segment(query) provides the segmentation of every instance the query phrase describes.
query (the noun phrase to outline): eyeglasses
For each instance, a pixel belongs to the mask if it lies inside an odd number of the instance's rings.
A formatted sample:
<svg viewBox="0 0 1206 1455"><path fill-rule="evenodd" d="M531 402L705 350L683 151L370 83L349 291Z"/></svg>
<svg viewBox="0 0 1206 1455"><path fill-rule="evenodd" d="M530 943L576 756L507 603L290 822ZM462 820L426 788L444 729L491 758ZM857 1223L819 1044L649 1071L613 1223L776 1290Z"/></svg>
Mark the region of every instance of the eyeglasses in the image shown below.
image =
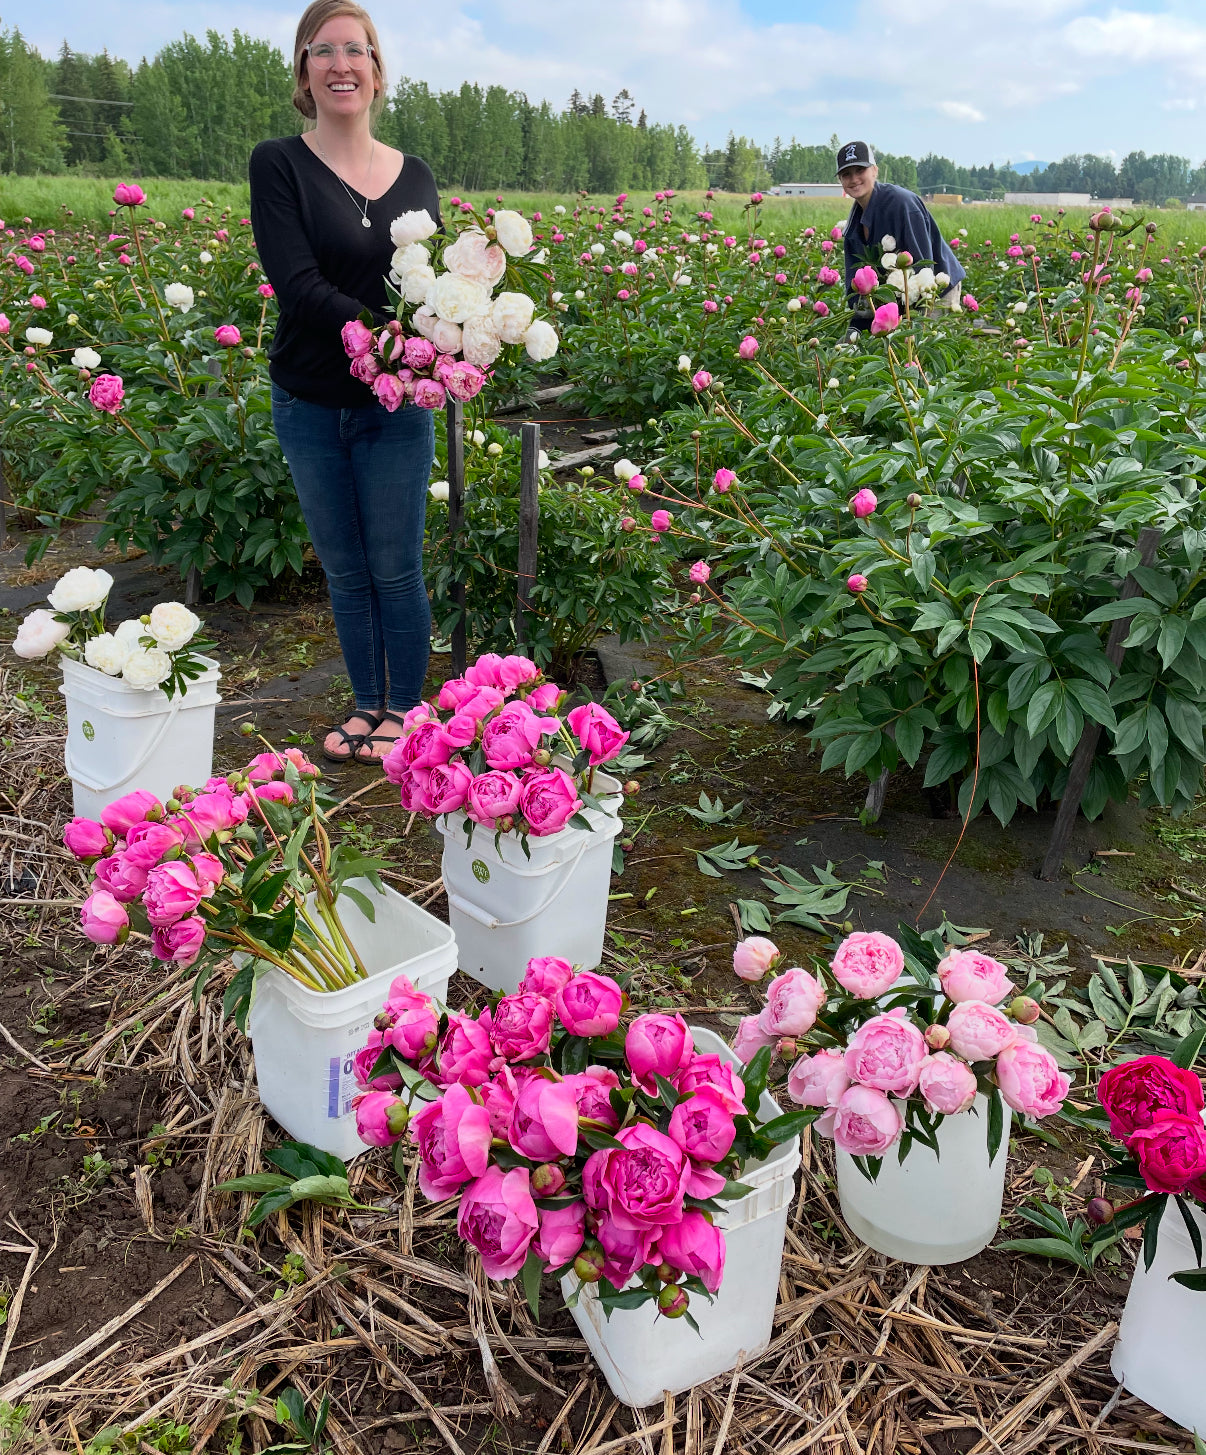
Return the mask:
<svg viewBox="0 0 1206 1455"><path fill-rule="evenodd" d="M341 53L348 66L355 69L361 69L367 66L375 53L372 46L366 43L354 42L343 44L323 43L311 43L304 48L312 64L319 69L327 69L334 65L337 55Z"/></svg>

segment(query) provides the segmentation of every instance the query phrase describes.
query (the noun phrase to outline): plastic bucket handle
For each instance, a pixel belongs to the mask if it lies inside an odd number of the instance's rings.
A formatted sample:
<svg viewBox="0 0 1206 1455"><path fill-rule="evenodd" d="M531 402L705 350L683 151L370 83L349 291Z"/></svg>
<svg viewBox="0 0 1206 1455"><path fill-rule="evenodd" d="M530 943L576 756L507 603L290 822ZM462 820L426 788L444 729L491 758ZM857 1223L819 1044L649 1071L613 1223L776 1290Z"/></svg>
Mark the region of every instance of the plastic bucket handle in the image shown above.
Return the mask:
<svg viewBox="0 0 1206 1455"><path fill-rule="evenodd" d="M67 774L72 780L96 793L107 793L125 784L143 769L163 741L171 727L183 701L184 694L177 692L169 711L141 754L124 774L107 783L99 782L85 774L74 761L71 754L70 741L65 745L64 764Z"/></svg>

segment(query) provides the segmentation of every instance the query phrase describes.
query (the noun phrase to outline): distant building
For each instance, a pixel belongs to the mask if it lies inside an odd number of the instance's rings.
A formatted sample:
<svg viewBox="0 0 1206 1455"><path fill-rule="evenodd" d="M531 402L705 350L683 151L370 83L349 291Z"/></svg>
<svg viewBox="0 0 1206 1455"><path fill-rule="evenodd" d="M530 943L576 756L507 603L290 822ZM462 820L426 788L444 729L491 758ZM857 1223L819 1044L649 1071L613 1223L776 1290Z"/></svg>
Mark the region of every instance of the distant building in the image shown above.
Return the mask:
<svg viewBox="0 0 1206 1455"><path fill-rule="evenodd" d="M843 186L837 182L795 183L797 182L778 184L770 189L770 195L785 196L798 196L839 199L844 196Z"/></svg>
<svg viewBox="0 0 1206 1455"><path fill-rule="evenodd" d="M963 200L962 194L946 192L923 194L922 200L929 205L962 204Z"/></svg>
<svg viewBox="0 0 1206 1455"><path fill-rule="evenodd" d="M1038 208L1068 207L1091 207L1095 209L1108 206L1113 209L1128 208L1132 205L1133 198L1095 198L1085 193L1061 192L1005 192L1003 201L1008 204Z"/></svg>
<svg viewBox="0 0 1206 1455"><path fill-rule="evenodd" d="M1206 211L1206 193L1196 193L1186 198L1185 204L1187 210L1198 211Z"/></svg>

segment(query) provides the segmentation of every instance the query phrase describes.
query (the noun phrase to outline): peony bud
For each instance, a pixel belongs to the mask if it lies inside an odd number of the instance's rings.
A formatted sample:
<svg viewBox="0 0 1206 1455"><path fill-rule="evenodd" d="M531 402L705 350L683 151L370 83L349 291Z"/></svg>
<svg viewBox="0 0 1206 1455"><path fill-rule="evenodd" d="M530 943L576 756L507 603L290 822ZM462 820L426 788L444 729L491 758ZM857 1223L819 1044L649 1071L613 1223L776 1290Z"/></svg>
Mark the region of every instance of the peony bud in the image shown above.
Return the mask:
<svg viewBox="0 0 1206 1455"><path fill-rule="evenodd" d="M950 1033L946 1025L934 1024L927 1027L924 1032L924 1039L932 1051L939 1051L944 1049L949 1045L951 1038Z"/></svg>
<svg viewBox="0 0 1206 1455"><path fill-rule="evenodd" d="M1085 1218L1092 1226L1099 1226L1110 1223L1114 1219L1115 1211L1113 1204L1107 1199L1103 1197L1095 1197L1088 1202L1085 1209Z"/></svg>
<svg viewBox="0 0 1206 1455"><path fill-rule="evenodd" d="M251 736L255 734L256 728L254 724L250 722L243 722L239 728L239 733L244 736Z"/></svg>
<svg viewBox="0 0 1206 1455"><path fill-rule="evenodd" d="M911 492L907 498L907 503L912 511L921 507L923 503L922 496L916 492Z"/></svg>
<svg viewBox="0 0 1206 1455"><path fill-rule="evenodd" d="M794 1059L799 1051L795 1038L785 1037L778 1041L776 1050L780 1058L784 1060Z"/></svg>
<svg viewBox="0 0 1206 1455"><path fill-rule="evenodd" d="M509 832L513 829L515 821L513 815L503 815L496 821L496 825L499 830L504 833Z"/></svg>
<svg viewBox="0 0 1206 1455"><path fill-rule="evenodd" d="M906 268L912 265L913 261L913 256L907 251L903 250L897 253L897 259L898 263L901 268Z"/></svg>
<svg viewBox="0 0 1206 1455"><path fill-rule="evenodd" d="M532 755L532 760L537 766L546 767L552 762L552 754L550 750L546 748L541 748L534 751Z"/></svg>
<svg viewBox="0 0 1206 1455"><path fill-rule="evenodd" d="M634 780L628 780L623 785L622 792L628 797L635 796L640 790L640 785L638 781Z"/></svg>
<svg viewBox="0 0 1206 1455"><path fill-rule="evenodd" d="M554 1163L545 1163L536 1167L531 1174L530 1185L534 1196L539 1197L555 1196L566 1186L566 1179L563 1170Z"/></svg>
<svg viewBox="0 0 1206 1455"><path fill-rule="evenodd" d="M1021 1024L1030 1025L1037 1021L1040 1015L1039 1003L1029 996L1020 995L1013 999L1008 1008L1008 1014Z"/></svg>
<svg viewBox="0 0 1206 1455"><path fill-rule="evenodd" d="M399 1137L406 1132L410 1119L410 1112L406 1104L399 1099L389 1106L386 1116L387 1125L391 1135Z"/></svg>
<svg viewBox="0 0 1206 1455"><path fill-rule="evenodd" d="M576 1257L573 1264L573 1271L583 1283L597 1283L602 1275L606 1259L601 1248L583 1248Z"/></svg>
<svg viewBox="0 0 1206 1455"><path fill-rule="evenodd" d="M658 1295L657 1302L660 1313L667 1318L680 1318L687 1312L690 1300L686 1290L678 1284L668 1284L663 1287Z"/></svg>

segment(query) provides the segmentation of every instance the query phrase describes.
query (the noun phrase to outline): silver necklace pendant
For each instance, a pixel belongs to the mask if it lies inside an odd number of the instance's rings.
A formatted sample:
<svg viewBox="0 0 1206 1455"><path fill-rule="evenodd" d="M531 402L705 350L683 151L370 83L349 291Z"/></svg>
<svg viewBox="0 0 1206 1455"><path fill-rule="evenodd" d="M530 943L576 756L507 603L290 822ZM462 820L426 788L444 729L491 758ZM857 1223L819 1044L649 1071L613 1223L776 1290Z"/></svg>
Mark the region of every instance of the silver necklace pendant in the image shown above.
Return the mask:
<svg viewBox="0 0 1206 1455"><path fill-rule="evenodd" d="M371 228L372 222L365 214L362 218L362 226L366 228Z"/></svg>

